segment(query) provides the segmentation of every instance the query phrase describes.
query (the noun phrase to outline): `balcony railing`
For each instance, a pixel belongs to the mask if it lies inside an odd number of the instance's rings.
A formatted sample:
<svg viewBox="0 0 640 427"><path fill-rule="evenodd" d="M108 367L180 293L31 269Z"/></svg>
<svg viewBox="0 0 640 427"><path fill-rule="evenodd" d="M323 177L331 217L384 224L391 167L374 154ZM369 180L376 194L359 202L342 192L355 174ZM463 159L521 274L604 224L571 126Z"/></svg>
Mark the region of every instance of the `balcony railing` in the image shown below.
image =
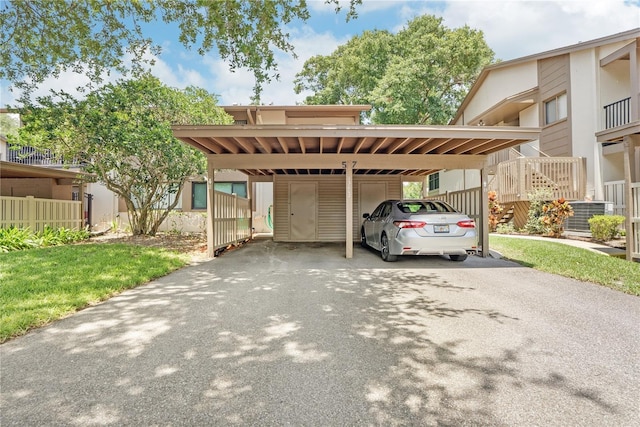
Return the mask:
<svg viewBox="0 0 640 427"><path fill-rule="evenodd" d="M609 129L624 125L630 123L630 97L626 98L604 106L605 120L605 129Z"/></svg>
<svg viewBox="0 0 640 427"><path fill-rule="evenodd" d="M497 191L500 201L504 203L529 200L529 195L534 193L538 190L546 190L550 192L553 198L564 198L568 200L583 200L586 190L586 166L584 158L568 157L525 157L501 163L498 165L495 177L490 184L490 190Z"/></svg>

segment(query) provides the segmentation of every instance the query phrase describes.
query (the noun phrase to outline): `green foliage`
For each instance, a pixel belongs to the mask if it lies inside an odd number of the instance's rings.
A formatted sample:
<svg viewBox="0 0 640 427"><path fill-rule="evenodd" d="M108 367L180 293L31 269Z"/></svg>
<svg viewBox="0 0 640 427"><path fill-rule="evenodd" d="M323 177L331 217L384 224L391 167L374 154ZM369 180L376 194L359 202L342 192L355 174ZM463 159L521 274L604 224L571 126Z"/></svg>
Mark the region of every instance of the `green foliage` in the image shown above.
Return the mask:
<svg viewBox="0 0 640 427"><path fill-rule="evenodd" d="M34 328L46 324L70 314L89 305L106 299L124 290L147 282L183 266L187 261L184 256L156 248L117 244L89 244L85 245L71 245L0 254L0 343Z"/></svg>
<svg viewBox="0 0 640 427"><path fill-rule="evenodd" d="M515 227L513 223L507 223L505 224L498 224L495 231L499 234L512 234L516 232L516 231Z"/></svg>
<svg viewBox="0 0 640 427"><path fill-rule="evenodd" d="M35 236L29 228L23 229L12 227L7 228L0 228L0 253L23 250L38 247L38 243L35 239Z"/></svg>
<svg viewBox="0 0 640 427"><path fill-rule="evenodd" d="M618 215L595 215L588 220L592 237L596 240L601 241L607 241L616 238L620 233L620 226L625 222L625 217Z"/></svg>
<svg viewBox="0 0 640 427"><path fill-rule="evenodd" d="M195 48L199 54L204 56L215 50L220 57L230 64L231 69L247 68L254 74L256 81L254 96L257 103L263 85L277 74L277 64L274 57L274 49L294 53L286 26L296 20L306 21L310 15L305 1L276 0L254 1L220 0L213 1L193 0L117 1L103 0L75 1L67 0L4 0L0 13L0 20L3 29L0 33L0 45L11 47L0 49L0 78L8 80L28 92L50 76L59 76L61 72L69 70L85 73L93 84L101 82L103 76L113 69L125 74L129 72L138 73L153 63L153 56L161 53L161 46L145 35L145 24L157 23L170 30L177 26L180 41L186 48ZM351 0L347 20L355 16L355 8L362 0ZM338 0L327 0L335 5L336 11L341 10Z"/></svg>
<svg viewBox="0 0 640 427"><path fill-rule="evenodd" d="M640 296L640 264L600 254L584 249L552 241L537 240L524 238L509 237L492 234L490 238L490 247L498 251L506 258L535 269L583 281L599 284L628 294Z"/></svg>
<svg viewBox="0 0 640 427"><path fill-rule="evenodd" d="M442 18L425 14L409 22L406 27L394 35L386 31L367 31L355 37L328 56L316 56L309 59L297 76L295 90L297 94L308 89L314 93L306 98L306 104L371 104L373 108L371 113L363 119L377 123L400 124L447 124L453 117L456 110L483 67L493 62L494 54L485 42L483 33L465 26L457 29L449 29L442 24Z"/></svg>
<svg viewBox="0 0 640 427"><path fill-rule="evenodd" d="M488 223L490 232L496 231L496 229L500 220L500 216L504 209L498 200L498 196L496 191L488 191L488 200L489 214Z"/></svg>
<svg viewBox="0 0 640 427"><path fill-rule="evenodd" d="M140 78L109 84L89 93L84 100L77 100L63 92L37 99L39 104L21 109L24 125L19 132L19 138L10 138L12 143L50 150L66 159L77 159L87 172L94 173L100 182L125 200L133 234L155 234L160 224L177 204L184 184L189 177L205 170L205 156L174 138L171 129L172 124L229 124L233 119L217 106L215 97L204 90L192 87L181 90L165 87L156 77L146 74Z"/></svg>
<svg viewBox="0 0 640 427"><path fill-rule="evenodd" d="M543 234L545 231L545 227L540 219L543 214L543 205L553 197L551 190L544 188L539 188L532 193L528 194L530 204L528 212L528 219L523 229L529 234Z"/></svg>
<svg viewBox="0 0 640 427"><path fill-rule="evenodd" d="M422 190L423 182L403 182L403 199L422 199Z"/></svg>
<svg viewBox="0 0 640 427"><path fill-rule="evenodd" d="M63 228L54 228L46 225L43 230L35 233L28 228L21 229L14 227L4 228L0 229L0 253L4 253L40 247L55 246L72 243L88 239L90 234L85 230L74 230Z"/></svg>
<svg viewBox="0 0 640 427"><path fill-rule="evenodd" d="M546 233L552 237L558 238L562 235L564 228L564 223L567 218L574 215L573 209L568 202L563 198L554 200L543 205L541 221L545 227Z"/></svg>

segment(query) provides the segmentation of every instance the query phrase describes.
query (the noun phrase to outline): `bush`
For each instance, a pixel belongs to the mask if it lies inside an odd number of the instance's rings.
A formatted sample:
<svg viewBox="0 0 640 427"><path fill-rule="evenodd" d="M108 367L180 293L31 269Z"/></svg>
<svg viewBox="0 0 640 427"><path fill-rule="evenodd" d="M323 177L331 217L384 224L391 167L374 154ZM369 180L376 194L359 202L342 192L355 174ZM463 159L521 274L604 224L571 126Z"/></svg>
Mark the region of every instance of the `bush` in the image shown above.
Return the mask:
<svg viewBox="0 0 640 427"><path fill-rule="evenodd" d="M516 232L515 226L511 223L507 223L505 224L498 224L496 228L496 232L499 234L512 234Z"/></svg>
<svg viewBox="0 0 640 427"><path fill-rule="evenodd" d="M528 218L526 223L524 226L524 230L529 234L543 234L545 231L545 227L540 219L543 215L543 207L546 202L552 199L553 194L549 189L543 188L538 188L535 192L527 194L530 201L530 205L528 213Z"/></svg>
<svg viewBox="0 0 640 427"><path fill-rule="evenodd" d="M549 236L558 238L562 235L564 228L564 223L567 218L574 215L573 209L567 201L563 198L558 199L550 202L543 205L542 209L543 213L540 219L544 225L546 231Z"/></svg>
<svg viewBox="0 0 640 427"><path fill-rule="evenodd" d="M32 232L28 228L22 229L12 227L6 228L0 228L0 252L3 253L33 248L38 247L39 245Z"/></svg>
<svg viewBox="0 0 640 427"><path fill-rule="evenodd" d="M14 251L23 250L40 247L57 246L84 240L89 239L89 232L86 230L74 230L63 228L54 228L46 226L41 232L34 233L28 228L21 229L13 227L0 229L0 252L4 253Z"/></svg>
<svg viewBox="0 0 640 427"><path fill-rule="evenodd" d="M500 220L500 216L504 208L500 205L496 191L488 191L489 213L489 231L494 232Z"/></svg>
<svg viewBox="0 0 640 427"><path fill-rule="evenodd" d="M593 239L600 241L605 241L615 239L620 233L620 226L625 222L625 217L620 215L595 215L588 220L588 221Z"/></svg>

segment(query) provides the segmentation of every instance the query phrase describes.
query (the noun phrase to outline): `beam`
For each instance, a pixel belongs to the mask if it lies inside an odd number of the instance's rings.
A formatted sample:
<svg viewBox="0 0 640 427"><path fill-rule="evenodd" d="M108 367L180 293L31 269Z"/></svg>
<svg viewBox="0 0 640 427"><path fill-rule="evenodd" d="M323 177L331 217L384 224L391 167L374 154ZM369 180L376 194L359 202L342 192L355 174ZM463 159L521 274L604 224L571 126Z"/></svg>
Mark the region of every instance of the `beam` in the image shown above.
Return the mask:
<svg viewBox="0 0 640 427"><path fill-rule="evenodd" d="M292 153L288 154L211 154L207 157L216 163L217 167L223 169L341 169L342 163L347 161L356 162L356 169L456 169L482 169L487 155L426 155L404 154L382 155L360 154L311 153L307 154Z"/></svg>
<svg viewBox="0 0 640 427"><path fill-rule="evenodd" d="M410 126L402 125L294 125L244 125L240 126L228 125L181 125L172 127L172 131L177 138L214 137L283 137L325 137L338 138L342 137L359 138L369 137L374 138L419 138L470 139L474 138L489 139L521 139L527 141L538 139L540 132L539 128L501 126L480 127L476 126L434 126L414 125Z"/></svg>

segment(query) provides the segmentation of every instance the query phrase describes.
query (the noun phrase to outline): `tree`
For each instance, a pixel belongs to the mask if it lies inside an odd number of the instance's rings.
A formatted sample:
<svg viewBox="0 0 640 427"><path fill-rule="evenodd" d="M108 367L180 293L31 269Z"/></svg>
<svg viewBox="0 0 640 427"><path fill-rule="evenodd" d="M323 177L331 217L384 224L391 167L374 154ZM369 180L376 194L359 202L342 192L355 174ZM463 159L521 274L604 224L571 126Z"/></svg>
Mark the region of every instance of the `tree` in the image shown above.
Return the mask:
<svg viewBox="0 0 640 427"><path fill-rule="evenodd" d="M442 19L428 14L411 20L406 27L395 35L382 31L366 32L354 38L328 56L316 56L309 59L297 75L295 91L299 93L307 89L315 92L306 99L306 104L333 103L339 104L366 103L373 106L368 119L375 123L416 124L447 124L483 67L493 62L494 54L486 43L482 32L465 26L457 29L449 29L442 24Z"/></svg>
<svg viewBox="0 0 640 427"><path fill-rule="evenodd" d="M205 170L205 160L203 154L177 140L172 133L171 124L229 124L233 119L216 105L216 98L204 90L192 87L181 90L166 87L156 78L147 74L136 80L124 80L104 86L88 94L87 98L79 101L62 92L38 99L39 105L21 110L24 125L19 131L19 138L9 138L12 143L50 150L68 162L72 159L84 165L85 171L96 174L99 181L125 201L133 234L155 235L161 223L178 203L183 186L189 177Z"/></svg>
<svg viewBox="0 0 640 427"><path fill-rule="evenodd" d="M162 48L144 34L144 26L160 19L166 24L177 24L180 32L179 39L186 48L196 47L199 54L204 55L216 48L221 57L229 62L231 69L246 67L253 72L255 78L254 97L259 100L262 85L277 75L277 64L274 57L274 49L294 53L285 25L297 19L307 20L310 15L305 1L275 0L249 1L225 0L157 0L153 1L67 0L3 0L0 12L0 63L0 78L8 80L26 91L26 95L47 77L56 76L67 69L86 73L93 82L100 82L103 74L115 70L124 73L143 70L148 64L148 53L159 54ZM355 16L355 8L362 0L351 0L347 20ZM341 9L338 0L325 0L334 4L337 12ZM132 63L128 65L125 54L130 54Z"/></svg>

